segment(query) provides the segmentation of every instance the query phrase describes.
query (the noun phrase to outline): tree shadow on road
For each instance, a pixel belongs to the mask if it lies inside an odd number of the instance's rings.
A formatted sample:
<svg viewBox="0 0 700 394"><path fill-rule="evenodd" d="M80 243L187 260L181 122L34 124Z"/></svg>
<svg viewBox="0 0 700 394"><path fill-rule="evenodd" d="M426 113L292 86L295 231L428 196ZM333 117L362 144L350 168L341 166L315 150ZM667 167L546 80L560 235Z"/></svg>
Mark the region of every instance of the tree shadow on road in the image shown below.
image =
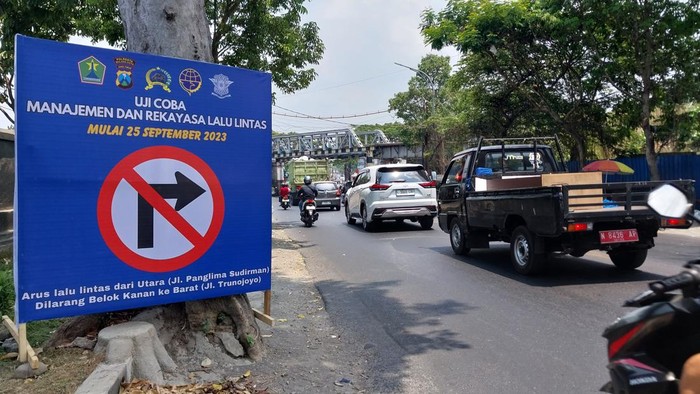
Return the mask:
<svg viewBox="0 0 700 394"><path fill-rule="evenodd" d="M335 325L346 330L345 335L352 336L358 347L362 347L370 358L370 373L371 388L377 392L406 392L405 379L411 377L420 381L423 377L409 376L409 358L416 355L432 352L446 352L457 351L472 348L467 342L465 334L446 328L443 318L452 315L464 315L474 308L465 303L449 299L433 303L419 303L410 305L403 301L389 295L390 289L402 285L397 281L374 282L360 285L343 282L326 280L316 283L328 311ZM431 388L427 387L423 392L429 392Z"/></svg>
<svg viewBox="0 0 700 394"><path fill-rule="evenodd" d="M601 262L588 257L557 256L553 255L549 256L547 268L543 273L533 276L522 275L515 272L510 260L508 244L494 245L489 249L474 249L466 256L456 256L450 247L436 247L431 249L444 255L451 256L468 264L517 281L534 286L551 287L586 284L632 282L647 282L660 279L665 276L644 271L644 266L637 270L631 271L623 271L618 269L610 262Z"/></svg>

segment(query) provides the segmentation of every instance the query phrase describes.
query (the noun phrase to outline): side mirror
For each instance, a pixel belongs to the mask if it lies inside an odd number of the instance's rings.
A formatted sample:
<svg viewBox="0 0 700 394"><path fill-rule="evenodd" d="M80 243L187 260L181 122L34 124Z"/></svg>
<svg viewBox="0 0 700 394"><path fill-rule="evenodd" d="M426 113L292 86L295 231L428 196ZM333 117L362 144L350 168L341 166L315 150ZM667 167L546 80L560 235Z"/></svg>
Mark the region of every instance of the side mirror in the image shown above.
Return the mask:
<svg viewBox="0 0 700 394"><path fill-rule="evenodd" d="M673 218L682 218L691 210L692 205L688 200L685 194L677 188L669 184L665 184L649 193L647 203L651 209L660 215Z"/></svg>

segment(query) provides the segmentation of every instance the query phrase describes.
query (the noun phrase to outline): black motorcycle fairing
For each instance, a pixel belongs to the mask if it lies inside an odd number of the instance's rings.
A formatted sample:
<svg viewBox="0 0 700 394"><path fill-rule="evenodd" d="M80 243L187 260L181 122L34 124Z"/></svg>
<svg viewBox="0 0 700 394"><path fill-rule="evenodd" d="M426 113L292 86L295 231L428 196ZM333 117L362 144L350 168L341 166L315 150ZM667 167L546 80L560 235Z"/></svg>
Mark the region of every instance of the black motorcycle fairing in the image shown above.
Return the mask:
<svg viewBox="0 0 700 394"><path fill-rule="evenodd" d="M672 373L667 372L664 367L650 358L644 355L636 355L632 357L616 360L610 363L607 367L610 369L611 381L600 390L611 393L637 393L642 394L673 393L677 393L678 388L677 377Z"/></svg>
<svg viewBox="0 0 700 394"><path fill-rule="evenodd" d="M608 369L612 380L600 390L615 393L677 393L677 381L680 377L683 364L689 357L700 352L700 300L693 298L685 298L677 296L674 301L659 303L637 309L620 318L605 330L604 336L608 339L609 359Z"/></svg>
<svg viewBox="0 0 700 394"><path fill-rule="evenodd" d="M627 334L632 328L634 326L642 322L649 322L662 316L669 316L670 319L675 310L669 303L658 303L636 309L617 319L609 326L604 331L603 336L612 342L620 338L623 334Z"/></svg>

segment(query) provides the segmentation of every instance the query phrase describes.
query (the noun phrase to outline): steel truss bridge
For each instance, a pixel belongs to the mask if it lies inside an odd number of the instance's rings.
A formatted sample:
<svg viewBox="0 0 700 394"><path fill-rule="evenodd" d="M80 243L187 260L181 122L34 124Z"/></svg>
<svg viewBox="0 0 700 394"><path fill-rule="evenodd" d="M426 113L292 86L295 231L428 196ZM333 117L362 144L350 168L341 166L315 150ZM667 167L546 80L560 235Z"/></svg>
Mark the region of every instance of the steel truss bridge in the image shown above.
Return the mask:
<svg viewBox="0 0 700 394"><path fill-rule="evenodd" d="M368 162L375 160L382 162L391 162L400 159L416 159L422 157L421 147L408 147L398 142L392 141L380 130L357 132L350 128L339 129L307 133L281 135L272 137L272 157L275 162L286 162L294 158L305 156L315 159L332 158L366 157Z"/></svg>

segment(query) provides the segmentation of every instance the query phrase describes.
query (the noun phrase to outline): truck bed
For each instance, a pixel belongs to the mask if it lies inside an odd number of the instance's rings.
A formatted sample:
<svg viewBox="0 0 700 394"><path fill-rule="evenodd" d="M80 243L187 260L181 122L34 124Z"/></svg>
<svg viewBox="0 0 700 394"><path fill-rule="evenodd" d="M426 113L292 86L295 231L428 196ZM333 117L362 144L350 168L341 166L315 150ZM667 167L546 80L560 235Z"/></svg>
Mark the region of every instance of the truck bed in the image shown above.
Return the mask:
<svg viewBox="0 0 700 394"><path fill-rule="evenodd" d="M597 221L653 220L658 216L645 204L650 191L661 185L669 182L649 182L622 183L560 184L547 186L525 187L469 192L466 196L470 226L490 229L506 227L506 221L515 216L521 217L538 234L551 236L561 233L562 229L561 225L568 222L581 221ZM686 181L670 181L689 194L693 188L692 184ZM522 179L509 178L493 184L503 186L509 183L522 185ZM537 183L537 177L528 177L528 184Z"/></svg>

